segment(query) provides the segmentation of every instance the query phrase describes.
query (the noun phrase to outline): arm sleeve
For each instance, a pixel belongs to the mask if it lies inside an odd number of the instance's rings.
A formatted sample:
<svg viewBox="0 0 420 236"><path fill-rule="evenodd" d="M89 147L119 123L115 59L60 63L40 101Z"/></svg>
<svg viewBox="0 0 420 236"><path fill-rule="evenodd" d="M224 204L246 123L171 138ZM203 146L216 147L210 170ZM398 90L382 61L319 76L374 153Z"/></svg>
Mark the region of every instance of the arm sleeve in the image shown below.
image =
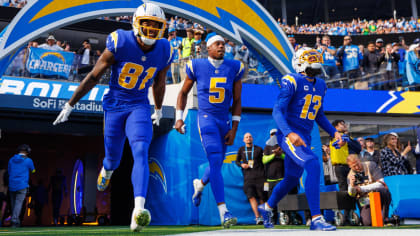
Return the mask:
<svg viewBox="0 0 420 236"><path fill-rule="evenodd" d="M361 146L359 142L358 141L351 138L350 139L349 143L348 141L349 152L350 154L354 153L359 154L361 151Z"/></svg>
<svg viewBox="0 0 420 236"><path fill-rule="evenodd" d="M365 192L369 192L373 191L378 190L385 187L381 182L376 182L374 183L362 186L360 186L361 191L365 193ZM384 179L382 179L384 178L380 179L377 181L382 181L383 183Z"/></svg>
<svg viewBox="0 0 420 236"><path fill-rule="evenodd" d="M296 83L294 79L294 78L289 75L287 75L282 78L281 82L281 86L280 93L278 97L277 101L273 109L273 113L272 114L277 126L280 130L284 136L286 136L290 133L292 132L292 131L287 122L286 119L285 115L287 111L287 108L296 88Z"/></svg>
<svg viewBox="0 0 420 236"><path fill-rule="evenodd" d="M196 77L194 71L194 65L192 60L189 60L187 64L186 63L186 68L185 68L187 76L188 76L188 78L194 81L196 81Z"/></svg>
<svg viewBox="0 0 420 236"><path fill-rule="evenodd" d="M263 164L266 164L270 162L275 158L275 154L274 153L270 155L263 155L263 159L262 160Z"/></svg>

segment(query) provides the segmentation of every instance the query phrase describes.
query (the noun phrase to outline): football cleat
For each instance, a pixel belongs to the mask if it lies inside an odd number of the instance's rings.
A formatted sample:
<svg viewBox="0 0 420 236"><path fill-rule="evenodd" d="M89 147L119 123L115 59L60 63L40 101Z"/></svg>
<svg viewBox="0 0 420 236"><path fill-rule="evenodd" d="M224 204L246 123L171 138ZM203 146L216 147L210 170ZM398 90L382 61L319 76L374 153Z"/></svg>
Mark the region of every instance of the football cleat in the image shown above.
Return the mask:
<svg viewBox="0 0 420 236"><path fill-rule="evenodd" d="M194 189L194 193L192 197L192 199L194 206L198 207L199 206L201 202L202 192L201 181L200 179L194 179L193 183Z"/></svg>
<svg viewBox="0 0 420 236"><path fill-rule="evenodd" d="M99 174L97 181L97 187L98 191L104 191L108 186L110 182L110 179L106 179L102 174L102 170Z"/></svg>
<svg viewBox="0 0 420 236"><path fill-rule="evenodd" d="M226 228L230 228L232 225L236 225L237 222L237 218L232 216L232 215L229 211L225 212L223 221L223 227Z"/></svg>
<svg viewBox="0 0 420 236"><path fill-rule="evenodd" d="M263 224L265 228L273 228L274 226L272 220L273 215L272 211L268 210L265 209L265 203L262 204L258 206L258 210L260 214L263 218Z"/></svg>
<svg viewBox="0 0 420 236"><path fill-rule="evenodd" d="M336 230L336 227L326 222L322 215L312 220L310 226L310 230L328 231L332 231Z"/></svg>
<svg viewBox="0 0 420 236"><path fill-rule="evenodd" d="M133 210L131 222L130 226L130 230L136 232L141 231L143 227L144 227L150 224L151 218L150 212L146 209L139 209L139 208Z"/></svg>
<svg viewBox="0 0 420 236"><path fill-rule="evenodd" d="M263 218L262 217L258 217L254 220L256 221L256 225L262 225L263 223Z"/></svg>

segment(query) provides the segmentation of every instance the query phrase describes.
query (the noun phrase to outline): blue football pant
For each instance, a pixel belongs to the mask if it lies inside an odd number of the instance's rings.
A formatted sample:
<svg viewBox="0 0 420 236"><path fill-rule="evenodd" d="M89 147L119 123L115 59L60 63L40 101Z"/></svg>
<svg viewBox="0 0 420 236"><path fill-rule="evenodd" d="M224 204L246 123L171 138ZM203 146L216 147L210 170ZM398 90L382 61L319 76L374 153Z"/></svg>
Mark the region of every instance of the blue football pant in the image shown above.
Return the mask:
<svg viewBox="0 0 420 236"><path fill-rule="evenodd" d="M130 111L110 112L105 112L104 119L104 136L105 156L103 163L105 170L115 170L119 166L123 151L126 137L128 138L134 161L131 178L134 192L134 197L146 197L149 178L148 155L148 151L153 135L153 129L149 105Z"/></svg>
<svg viewBox="0 0 420 236"><path fill-rule="evenodd" d="M198 124L201 140L207 156L209 163L202 178L202 182L206 184L210 182L213 194L217 203L225 202L224 195L224 184L223 177L221 172L221 168L224 160L226 149L225 141L224 137L230 129L230 122L225 119L217 119L209 115L203 114L198 114Z"/></svg>
<svg viewBox="0 0 420 236"><path fill-rule="evenodd" d="M273 193L268 201L268 205L272 207L277 206L278 202L291 190L299 184L299 178L303 175L303 170L307 170L307 176L304 185L305 191L312 216L320 214L320 167L318 158L311 150L310 143L306 141L307 147L302 146L296 147L286 138L279 135L278 141L285 154L285 178L273 189Z"/></svg>

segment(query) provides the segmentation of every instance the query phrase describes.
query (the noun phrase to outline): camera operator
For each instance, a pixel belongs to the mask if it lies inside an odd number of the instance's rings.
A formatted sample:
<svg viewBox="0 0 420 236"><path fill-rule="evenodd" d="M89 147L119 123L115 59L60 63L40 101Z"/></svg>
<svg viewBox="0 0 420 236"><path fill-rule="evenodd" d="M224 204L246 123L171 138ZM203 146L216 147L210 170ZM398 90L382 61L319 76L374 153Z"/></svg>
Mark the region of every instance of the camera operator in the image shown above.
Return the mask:
<svg viewBox="0 0 420 236"><path fill-rule="evenodd" d="M368 226L371 225L371 213L368 192L379 192L380 194L382 214L384 222L388 222L388 215L389 207L391 200L391 196L387 186L384 181L384 179L381 170L377 167L376 163L370 161L362 163L358 157L354 155L351 155L347 157L347 162L351 170L350 171L347 177L348 183L348 194L353 197L356 197L357 201L360 211L361 220L364 226Z"/></svg>

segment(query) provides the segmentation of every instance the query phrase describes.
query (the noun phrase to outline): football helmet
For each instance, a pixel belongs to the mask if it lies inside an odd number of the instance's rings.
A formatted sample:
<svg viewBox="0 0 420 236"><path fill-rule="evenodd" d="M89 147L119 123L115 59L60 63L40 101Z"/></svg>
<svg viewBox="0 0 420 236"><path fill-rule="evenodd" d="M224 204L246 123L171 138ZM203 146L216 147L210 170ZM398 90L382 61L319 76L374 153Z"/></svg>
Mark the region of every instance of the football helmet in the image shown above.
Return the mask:
<svg viewBox="0 0 420 236"><path fill-rule="evenodd" d="M306 69L309 68L316 70L322 70L323 58L321 54L316 50L312 48L307 47L303 47L299 49L298 49L295 54L292 63L293 67L297 73L302 73L302 72L306 73Z"/></svg>
<svg viewBox="0 0 420 236"><path fill-rule="evenodd" d="M136 36L140 37L143 42L147 45L154 45L155 41L163 37L166 26L166 20L165 15L162 9L158 6L154 4L150 3L145 3L137 8L133 16L133 20L132 24L133 30ZM159 27L155 28L148 26L144 26L141 24L143 20L151 20L155 21L159 23ZM149 35L149 31L157 31L157 33L154 37Z"/></svg>

